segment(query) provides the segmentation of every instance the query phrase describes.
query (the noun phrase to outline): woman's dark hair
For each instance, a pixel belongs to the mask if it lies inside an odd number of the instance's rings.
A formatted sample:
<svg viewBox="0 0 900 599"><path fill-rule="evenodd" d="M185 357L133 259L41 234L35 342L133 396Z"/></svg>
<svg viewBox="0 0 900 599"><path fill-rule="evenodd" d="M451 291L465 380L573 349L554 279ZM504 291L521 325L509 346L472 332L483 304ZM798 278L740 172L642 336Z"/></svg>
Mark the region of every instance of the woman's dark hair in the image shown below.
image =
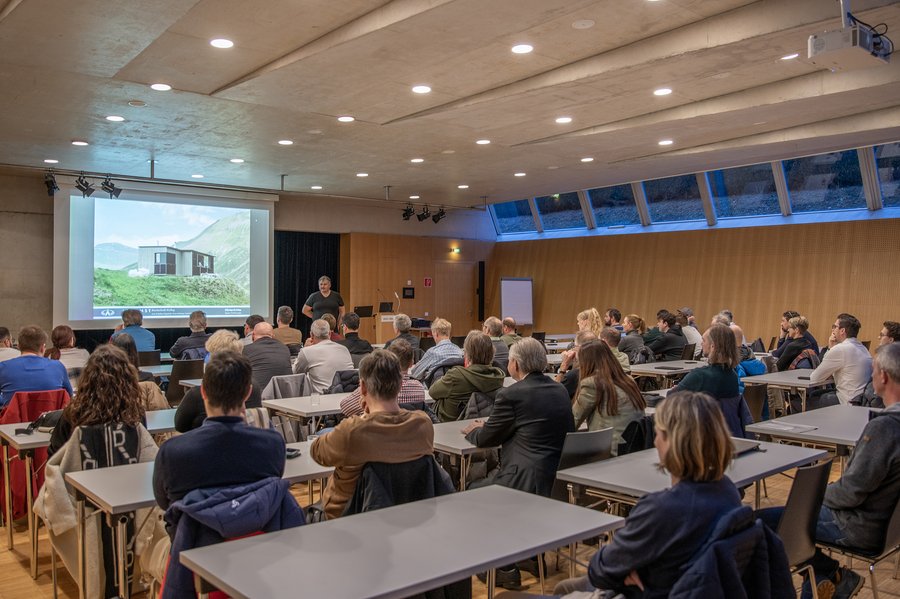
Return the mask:
<svg viewBox="0 0 900 599"><path fill-rule="evenodd" d="M79 380L78 391L71 403L65 409L66 419L74 426L103 424L119 422L132 425L142 422L144 415L137 370L130 362L124 351L111 344L105 344L98 347L91 355L86 364Z"/></svg>
<svg viewBox="0 0 900 599"><path fill-rule="evenodd" d="M75 337L73 329L66 325L58 325L51 331L51 340L53 347L45 351L45 357L55 360L59 360L61 355L61 349L67 349L75 346Z"/></svg>
<svg viewBox="0 0 900 599"><path fill-rule="evenodd" d="M137 348L133 338L129 333L121 333L111 340L111 343L125 352L130 362L136 369L140 370L139 356Z"/></svg>
<svg viewBox="0 0 900 599"><path fill-rule="evenodd" d="M619 414L617 388L622 390L627 396L636 410L643 411L646 407L646 403L636 383L632 377L625 373L621 365L608 346L601 341L592 341L580 346L578 355L579 367L579 382L592 377L596 388L596 403L595 408L598 413L613 416ZM576 395L581 392L580 384Z"/></svg>

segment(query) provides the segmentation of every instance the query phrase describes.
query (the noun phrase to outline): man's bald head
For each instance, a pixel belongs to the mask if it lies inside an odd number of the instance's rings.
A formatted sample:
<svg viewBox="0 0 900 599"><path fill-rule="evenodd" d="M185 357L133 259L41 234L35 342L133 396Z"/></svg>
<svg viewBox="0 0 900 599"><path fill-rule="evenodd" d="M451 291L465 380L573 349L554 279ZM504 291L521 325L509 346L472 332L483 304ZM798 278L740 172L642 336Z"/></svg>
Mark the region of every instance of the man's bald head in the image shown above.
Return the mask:
<svg viewBox="0 0 900 599"><path fill-rule="evenodd" d="M254 341L261 338L265 337L274 338L274 331L272 325L266 322L262 322L254 326L253 332L253 337Z"/></svg>

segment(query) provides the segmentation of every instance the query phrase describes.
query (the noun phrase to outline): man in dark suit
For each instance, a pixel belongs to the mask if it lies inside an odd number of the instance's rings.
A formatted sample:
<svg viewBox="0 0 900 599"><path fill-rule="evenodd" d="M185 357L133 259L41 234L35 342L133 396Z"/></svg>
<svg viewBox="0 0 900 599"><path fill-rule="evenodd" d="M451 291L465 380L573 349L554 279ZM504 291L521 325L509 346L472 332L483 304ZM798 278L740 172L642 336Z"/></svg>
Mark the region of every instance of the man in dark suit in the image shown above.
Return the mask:
<svg viewBox="0 0 900 599"><path fill-rule="evenodd" d="M499 472L485 480L482 484L497 484L520 490L545 496L550 495L567 433L575 431L570 399L564 387L543 374L547 366L546 353L541 343L533 338L524 338L510 346L508 372L518 382L498 391L492 412L488 421L475 421L461 431L476 447L501 447L502 458ZM509 588L517 588L520 578L518 568L500 568L497 573L497 584Z"/></svg>
<svg viewBox="0 0 900 599"><path fill-rule="evenodd" d="M359 337L360 318L355 312L351 312L344 315L342 324L344 336L342 340L336 342L346 347L352 355L364 355L372 352L373 348L369 341Z"/></svg>
<svg viewBox="0 0 900 599"><path fill-rule="evenodd" d="M252 367L252 385L261 391L267 386L272 377L292 374L290 350L285 344L275 339L273 327L269 323L263 322L256 325L253 330L253 342L245 347L243 352L250 362Z"/></svg>

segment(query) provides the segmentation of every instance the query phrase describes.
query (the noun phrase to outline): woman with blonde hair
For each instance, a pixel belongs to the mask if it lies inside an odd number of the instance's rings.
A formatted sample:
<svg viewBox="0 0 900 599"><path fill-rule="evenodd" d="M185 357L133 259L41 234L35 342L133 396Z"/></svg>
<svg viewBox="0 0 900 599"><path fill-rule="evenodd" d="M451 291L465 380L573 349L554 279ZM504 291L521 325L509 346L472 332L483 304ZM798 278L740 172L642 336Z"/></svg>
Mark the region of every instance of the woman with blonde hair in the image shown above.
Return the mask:
<svg viewBox="0 0 900 599"><path fill-rule="evenodd" d="M604 325L601 315L597 309L593 307L582 311L577 316L576 321L579 331L590 331L599 338L601 330L603 329Z"/></svg>
<svg viewBox="0 0 900 599"><path fill-rule="evenodd" d="M591 560L587 576L563 581L556 588L556 594L590 592L599 589L651 598L666 597L681 575L685 566L710 536L720 519L742 506L740 495L725 473L732 459L732 444L726 424L717 403L704 393L672 393L656 407L654 444L659 458L659 466L671 477L671 488L649 494L640 499L610 543L599 550Z"/></svg>

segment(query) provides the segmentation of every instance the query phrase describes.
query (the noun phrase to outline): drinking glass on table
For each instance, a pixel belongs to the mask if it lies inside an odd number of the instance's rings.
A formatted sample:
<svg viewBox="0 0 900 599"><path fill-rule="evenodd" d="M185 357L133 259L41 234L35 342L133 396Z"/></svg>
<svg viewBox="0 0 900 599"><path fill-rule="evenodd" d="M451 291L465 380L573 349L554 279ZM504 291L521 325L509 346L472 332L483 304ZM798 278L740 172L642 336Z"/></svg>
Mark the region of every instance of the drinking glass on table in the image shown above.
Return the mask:
<svg viewBox="0 0 900 599"><path fill-rule="evenodd" d="M318 392L313 392L310 397L311 397L311 406L316 407L318 407L321 403L321 396Z"/></svg>

